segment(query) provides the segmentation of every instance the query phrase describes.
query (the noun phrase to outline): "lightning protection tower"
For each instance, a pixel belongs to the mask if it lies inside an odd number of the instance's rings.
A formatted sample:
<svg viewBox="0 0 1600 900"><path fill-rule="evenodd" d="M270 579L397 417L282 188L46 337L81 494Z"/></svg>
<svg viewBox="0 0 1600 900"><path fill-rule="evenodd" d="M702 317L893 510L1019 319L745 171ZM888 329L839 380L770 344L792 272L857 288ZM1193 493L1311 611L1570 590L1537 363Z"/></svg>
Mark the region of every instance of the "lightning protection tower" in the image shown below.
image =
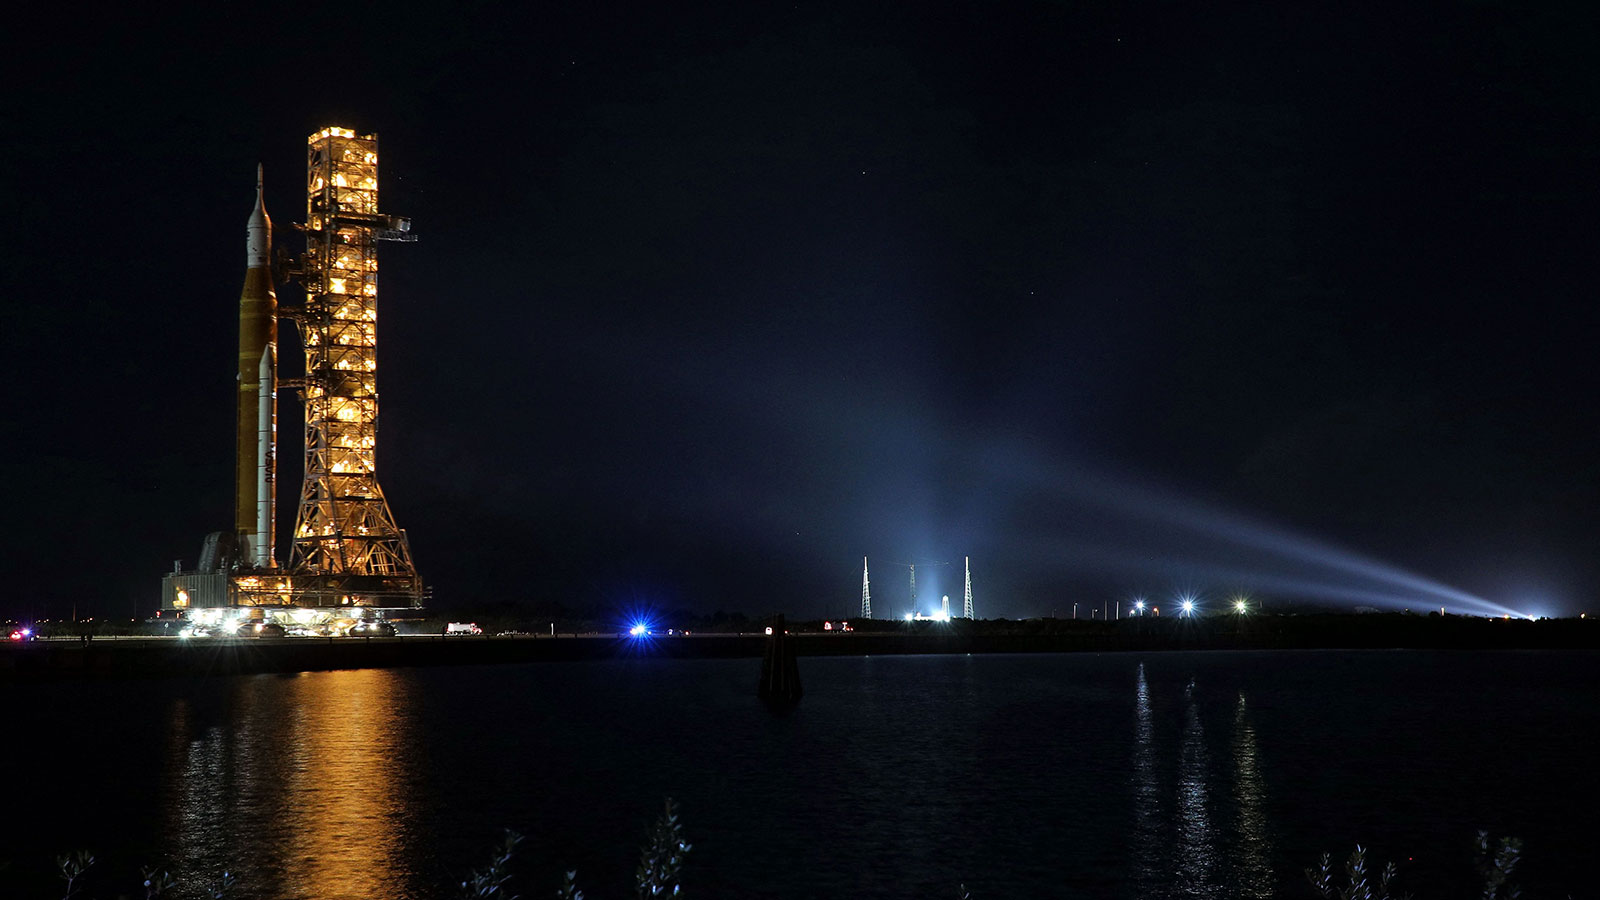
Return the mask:
<svg viewBox="0 0 1600 900"><path fill-rule="evenodd" d="M870 590L868 574L867 559L865 556L863 562L863 572L862 593L861 616L864 619L871 619L872 615L871 610Z"/></svg>
<svg viewBox="0 0 1600 900"><path fill-rule="evenodd" d="M974 619L973 600L970 567L970 556L963 559L965 564L964 595L964 618L970 619Z"/></svg>
<svg viewBox="0 0 1600 900"><path fill-rule="evenodd" d="M377 250L378 241L412 241L410 221L378 212L378 136L357 134L347 128L326 127L308 137L306 251L298 270L307 294L303 308L288 315L299 327L305 354L305 377L301 384L305 431L304 476L288 567L298 606L416 607L421 604L422 588L404 531L398 528L378 483L375 456L379 406L376 386Z"/></svg>
<svg viewBox="0 0 1600 900"><path fill-rule="evenodd" d="M908 563L899 562L891 564L908 568L909 605L908 615L917 614L917 605L918 599L916 581L916 572L918 564L914 562ZM943 567L950 564L944 561L929 561L921 564L925 567Z"/></svg>

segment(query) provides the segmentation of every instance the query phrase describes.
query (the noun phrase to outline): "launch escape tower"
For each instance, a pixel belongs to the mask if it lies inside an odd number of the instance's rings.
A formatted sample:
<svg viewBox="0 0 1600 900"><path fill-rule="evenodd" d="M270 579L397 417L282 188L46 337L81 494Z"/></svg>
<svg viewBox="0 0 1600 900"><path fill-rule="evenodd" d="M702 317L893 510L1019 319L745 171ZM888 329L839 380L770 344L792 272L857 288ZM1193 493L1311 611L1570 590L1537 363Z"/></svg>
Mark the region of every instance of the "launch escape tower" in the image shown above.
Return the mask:
<svg viewBox="0 0 1600 900"><path fill-rule="evenodd" d="M356 134L347 128L327 127L308 137L306 249L297 274L307 293L303 308L284 314L298 325L305 351L305 376L300 385L304 409L304 476L288 566L297 603L311 606L362 605L388 607L421 605L421 587L404 530L398 528L377 480L375 457L378 409L376 341L378 241L413 241L409 221L378 212L378 136Z"/></svg>

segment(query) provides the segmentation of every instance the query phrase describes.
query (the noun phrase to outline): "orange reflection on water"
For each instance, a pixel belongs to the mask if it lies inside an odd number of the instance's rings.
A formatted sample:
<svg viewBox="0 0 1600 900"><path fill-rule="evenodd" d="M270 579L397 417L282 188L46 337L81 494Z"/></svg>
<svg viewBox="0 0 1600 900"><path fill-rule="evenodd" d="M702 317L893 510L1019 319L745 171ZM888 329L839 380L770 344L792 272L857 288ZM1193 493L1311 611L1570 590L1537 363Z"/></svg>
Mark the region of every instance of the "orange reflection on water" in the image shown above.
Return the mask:
<svg viewBox="0 0 1600 900"><path fill-rule="evenodd" d="M173 710L172 747L183 754L169 791L175 872L192 884L208 884L225 868L239 876L239 896L331 900L414 897L417 893L408 838L412 812L405 789L413 739L408 673L374 669L241 678L232 685L219 715L202 725L184 702Z"/></svg>
<svg viewBox="0 0 1600 900"><path fill-rule="evenodd" d="M395 671L372 669L306 674L292 681L293 702L298 711L294 763L285 774L287 788L295 800L285 811L289 842L287 857L295 862L285 874L285 886L292 895L326 898L394 897L408 892L398 889L406 873L403 837L408 811L396 770L407 760L409 717L401 714Z"/></svg>

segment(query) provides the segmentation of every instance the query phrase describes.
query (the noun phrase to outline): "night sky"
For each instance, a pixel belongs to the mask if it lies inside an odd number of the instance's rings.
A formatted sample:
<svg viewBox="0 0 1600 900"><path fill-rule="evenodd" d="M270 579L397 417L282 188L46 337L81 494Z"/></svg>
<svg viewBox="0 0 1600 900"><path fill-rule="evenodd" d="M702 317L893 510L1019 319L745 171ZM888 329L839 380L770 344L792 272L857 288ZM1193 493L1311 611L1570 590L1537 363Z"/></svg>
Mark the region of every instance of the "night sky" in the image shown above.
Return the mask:
<svg viewBox="0 0 1600 900"><path fill-rule="evenodd" d="M174 559L193 565L204 535L231 523L237 302L258 161L279 246L300 250L306 134L331 123L381 135L383 211L413 217L419 242L380 251L379 478L441 608L487 603L658 606L831 617L858 612L862 556L871 557L875 607L907 610L906 562L917 562L923 610L947 592L959 610L961 558L971 556L979 616L1066 615L1068 605L1192 591L1214 605L1238 590L1275 602L1565 614L1595 609L1600 535L1594 251L1600 232L1600 15L1591 4L1090 4L1040 3L422 4L381 2L262 11L216 3L197 13L41 13L6 36L0 126L0 281L6 309L5 582L0 615L150 614ZM283 401L280 515L291 520L298 483L299 404Z"/></svg>

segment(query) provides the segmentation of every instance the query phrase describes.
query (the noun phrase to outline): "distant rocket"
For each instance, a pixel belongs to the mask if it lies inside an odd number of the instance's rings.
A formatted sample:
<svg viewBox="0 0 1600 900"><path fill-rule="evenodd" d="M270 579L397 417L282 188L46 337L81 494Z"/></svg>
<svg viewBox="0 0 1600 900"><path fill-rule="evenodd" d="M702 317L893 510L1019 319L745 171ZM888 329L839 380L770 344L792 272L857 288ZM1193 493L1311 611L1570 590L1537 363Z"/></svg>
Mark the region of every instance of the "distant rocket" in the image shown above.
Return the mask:
<svg viewBox="0 0 1600 900"><path fill-rule="evenodd" d="M256 204L247 224L247 269L240 301L240 315L237 426L236 510L235 530L240 542L240 565L261 569L274 567L276 387L277 304L270 268L271 246L271 222L264 208L262 170L258 164Z"/></svg>

